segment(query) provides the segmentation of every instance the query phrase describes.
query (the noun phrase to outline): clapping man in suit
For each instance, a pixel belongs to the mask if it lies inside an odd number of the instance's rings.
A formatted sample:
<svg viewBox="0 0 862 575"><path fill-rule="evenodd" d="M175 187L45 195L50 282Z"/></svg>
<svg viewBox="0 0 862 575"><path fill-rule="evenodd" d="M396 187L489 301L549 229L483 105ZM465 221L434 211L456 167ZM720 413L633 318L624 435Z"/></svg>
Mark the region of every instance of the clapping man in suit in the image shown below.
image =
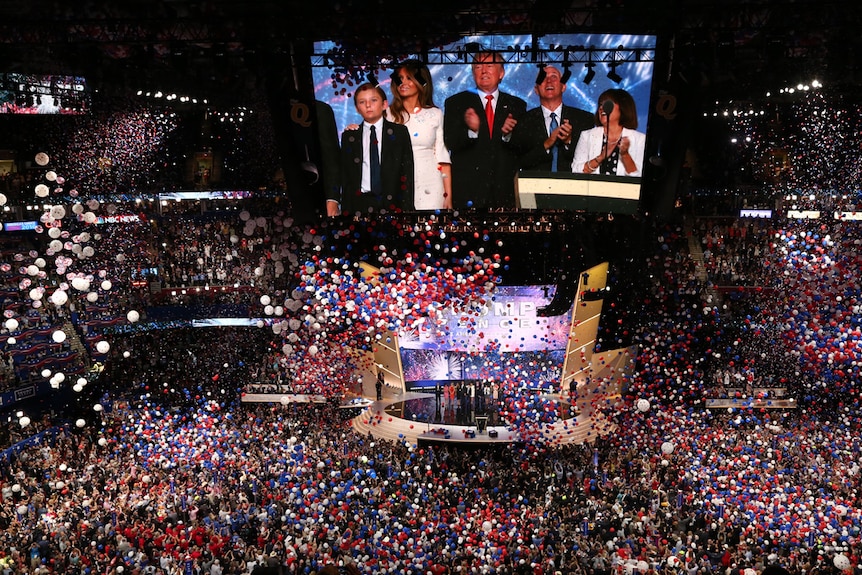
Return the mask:
<svg viewBox="0 0 862 575"><path fill-rule="evenodd" d="M414 171L412 147L409 134L405 126L390 122L383 117L387 105L386 94L380 87L370 83L359 85L354 95L354 103L363 120L357 130L344 130L341 140L341 166L342 180L341 211L349 214L377 212L392 210L413 210L413 185ZM328 199L328 213L332 213L330 203L335 200Z"/></svg>
<svg viewBox="0 0 862 575"><path fill-rule="evenodd" d="M541 105L529 110L518 124L512 136L513 142L519 153L519 169L524 170L571 172L572 159L576 143L581 131L595 127L595 118L591 112L562 104L566 87L558 68L551 66L546 66L537 74L535 89Z"/></svg>
<svg viewBox="0 0 862 575"><path fill-rule="evenodd" d="M512 133L519 120L526 110L526 104L521 98L499 91L499 86L505 75L502 56L498 53L490 51L476 53L472 66L472 71L477 90L460 92L447 99L445 103L444 128L444 140L450 151L451 161L453 204L460 208L514 208L516 204L514 189L514 177L517 166L517 152L511 141Z"/></svg>

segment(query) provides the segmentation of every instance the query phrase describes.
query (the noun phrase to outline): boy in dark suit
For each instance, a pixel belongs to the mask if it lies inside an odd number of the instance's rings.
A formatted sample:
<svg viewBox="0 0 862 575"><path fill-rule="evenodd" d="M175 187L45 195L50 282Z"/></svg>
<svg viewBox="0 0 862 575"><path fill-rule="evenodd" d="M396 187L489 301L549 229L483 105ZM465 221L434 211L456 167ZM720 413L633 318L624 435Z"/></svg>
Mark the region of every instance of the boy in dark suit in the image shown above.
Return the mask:
<svg viewBox="0 0 862 575"><path fill-rule="evenodd" d="M379 87L369 82L358 87L354 95L354 103L363 120L357 130L344 130L341 140L341 162L342 182L341 211L352 215L358 212L363 215L373 212L413 209L413 187L414 172L412 147L409 134L405 126L390 122L383 117L387 104L385 92Z"/></svg>
<svg viewBox="0 0 862 575"><path fill-rule="evenodd" d="M526 110L526 103L518 97L499 91L499 85L505 74L502 57L499 53L486 51L477 53L472 65L473 76L478 91L463 91L446 99L444 119L444 139L451 155L453 202L456 208L514 208L516 204L514 189L514 177L517 166L517 152L511 143L512 131Z"/></svg>

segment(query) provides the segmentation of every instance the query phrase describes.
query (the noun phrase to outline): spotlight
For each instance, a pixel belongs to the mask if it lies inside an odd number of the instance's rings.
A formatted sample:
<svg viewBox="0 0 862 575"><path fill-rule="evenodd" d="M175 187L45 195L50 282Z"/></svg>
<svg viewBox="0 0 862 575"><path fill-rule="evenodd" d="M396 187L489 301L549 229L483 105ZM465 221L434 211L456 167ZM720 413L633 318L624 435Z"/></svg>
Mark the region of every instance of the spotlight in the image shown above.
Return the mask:
<svg viewBox="0 0 862 575"><path fill-rule="evenodd" d="M596 64L589 62L584 65L587 70L582 82L586 85L589 85L594 78L596 73L594 69Z"/></svg>
<svg viewBox="0 0 862 575"><path fill-rule="evenodd" d="M563 65L564 71L560 79L561 83L565 85L571 77L571 64L569 58L569 51L565 49L564 56Z"/></svg>
<svg viewBox="0 0 862 575"><path fill-rule="evenodd" d="M538 85L544 81L546 77L545 64L538 64L538 72L535 80L535 84Z"/></svg>
<svg viewBox="0 0 862 575"><path fill-rule="evenodd" d="M616 72L616 68L617 64L615 63L611 63L610 70L607 75L607 78L611 80L616 83L620 83L622 81L622 77Z"/></svg>

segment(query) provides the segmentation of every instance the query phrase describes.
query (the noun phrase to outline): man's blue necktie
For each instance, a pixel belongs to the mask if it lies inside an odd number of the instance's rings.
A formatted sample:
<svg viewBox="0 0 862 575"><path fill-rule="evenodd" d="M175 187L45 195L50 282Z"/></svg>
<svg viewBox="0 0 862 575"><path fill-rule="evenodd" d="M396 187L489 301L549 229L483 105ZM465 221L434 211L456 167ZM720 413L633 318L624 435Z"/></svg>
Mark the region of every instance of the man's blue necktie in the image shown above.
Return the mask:
<svg viewBox="0 0 862 575"><path fill-rule="evenodd" d="M558 150L555 142L551 149L552 160L551 167L551 171L555 172L557 171L558 157ZM559 127L557 120L557 116L555 112L550 113L551 122L550 120L549 134Z"/></svg>

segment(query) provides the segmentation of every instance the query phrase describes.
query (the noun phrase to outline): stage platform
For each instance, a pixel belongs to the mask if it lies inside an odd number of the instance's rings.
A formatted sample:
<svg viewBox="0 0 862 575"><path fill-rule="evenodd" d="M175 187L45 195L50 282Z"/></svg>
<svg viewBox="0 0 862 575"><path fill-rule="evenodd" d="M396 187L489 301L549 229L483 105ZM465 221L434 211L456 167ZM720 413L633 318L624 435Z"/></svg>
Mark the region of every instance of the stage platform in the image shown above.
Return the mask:
<svg viewBox="0 0 862 575"><path fill-rule="evenodd" d="M771 398L767 399L753 398L709 398L705 400L705 404L708 409L736 408L745 409L797 409L797 402L792 398L787 399Z"/></svg>
<svg viewBox="0 0 862 575"><path fill-rule="evenodd" d="M560 402L562 413L552 422L539 424L528 430L530 437L523 437L522 433L503 424L478 425L474 423L444 423L435 417L435 394L408 392L403 394L395 394L374 402L358 416L352 420L353 429L358 433L393 441L406 441L415 445L425 442L444 443L495 444L529 441L539 438L545 443L561 445L591 442L600 436L613 432L616 426L599 413L574 413L569 410L570 404L564 400Z"/></svg>

